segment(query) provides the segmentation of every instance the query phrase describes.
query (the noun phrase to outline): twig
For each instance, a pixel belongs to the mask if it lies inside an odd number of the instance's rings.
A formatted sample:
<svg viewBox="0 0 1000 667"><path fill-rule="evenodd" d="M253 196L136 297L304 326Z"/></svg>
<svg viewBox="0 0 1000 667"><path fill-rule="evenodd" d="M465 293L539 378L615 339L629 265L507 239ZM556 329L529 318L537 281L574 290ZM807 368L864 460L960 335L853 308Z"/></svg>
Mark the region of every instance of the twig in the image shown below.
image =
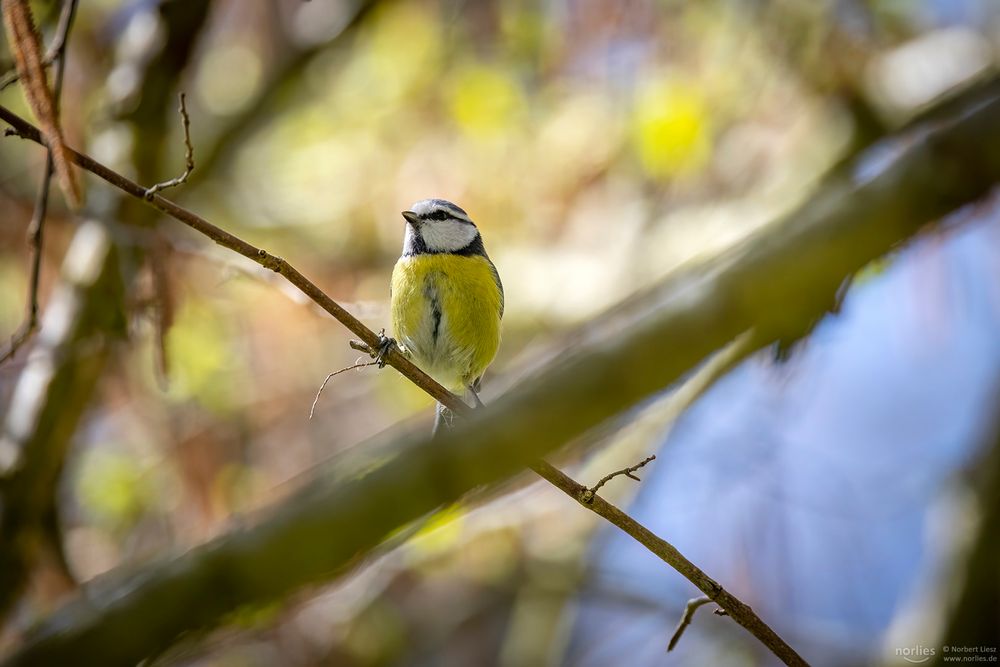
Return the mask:
<svg viewBox="0 0 1000 667"><path fill-rule="evenodd" d="M53 170L69 206L75 210L82 206L83 192L71 165L59 118L57 105L48 84L42 56L40 38L27 0L0 0L0 8L10 47L22 79L22 91L29 107L36 117L53 161Z"/></svg>
<svg viewBox="0 0 1000 667"><path fill-rule="evenodd" d="M156 295L154 320L156 343L154 347L154 359L157 371L157 379L164 390L168 384L170 361L166 340L167 334L174 321L174 299L171 285L167 277L168 272L169 246L161 234L155 234L149 257L149 263L154 290ZM179 94L179 111L182 122L185 152L185 170L180 176L154 185L146 190L145 198L148 202L159 191L180 185L186 182L195 168L193 144L190 135L190 118L186 108L186 95L182 90Z"/></svg>
<svg viewBox="0 0 1000 667"><path fill-rule="evenodd" d="M356 340L350 340L348 344L352 349L366 353L373 356L375 352L373 350L369 345L362 341Z"/></svg>
<svg viewBox="0 0 1000 667"><path fill-rule="evenodd" d="M14 69L4 73L0 78L0 92L20 80L20 75L15 66ZM47 68L55 61L55 53L50 49L46 54L42 61L42 67Z"/></svg>
<svg viewBox="0 0 1000 667"><path fill-rule="evenodd" d="M78 0L68 0L63 6L55 36L42 61L42 67L47 68L63 55L68 34L75 15ZM0 76L0 92L19 80L20 76L14 64L12 69Z"/></svg>
<svg viewBox="0 0 1000 667"><path fill-rule="evenodd" d="M185 92L179 92L179 111L182 120L185 150L185 170L180 176L155 184L145 191L144 198L148 201L152 201L156 194L160 191L178 186L186 182L195 168L193 152L193 146L190 135L190 118L186 108L186 96Z"/></svg>
<svg viewBox="0 0 1000 667"><path fill-rule="evenodd" d="M640 469L652 461L656 459L656 455L651 455L635 465L610 473L597 482L593 487L586 489L581 499L584 503L588 503L592 502L598 490L609 481L617 476L623 475L636 481L641 481L641 479L633 473Z"/></svg>
<svg viewBox="0 0 1000 667"><path fill-rule="evenodd" d="M13 357L37 330L39 305L38 296L39 289L44 226L47 213L49 193L54 169L52 153L50 149L46 151L46 163L36 196L33 214L27 230L27 238L30 255L30 272L25 319L11 337L8 346L0 355L0 365ZM57 34L49 55L55 62L53 89L52 93L55 113L59 112L65 69L65 51L79 0L65 0L61 13Z"/></svg>
<svg viewBox="0 0 1000 667"><path fill-rule="evenodd" d="M168 245L159 234L154 241L149 258L153 284L157 296L155 324L156 340L154 351L158 380L164 389L168 381L169 371L169 359L166 342L166 336L174 317L174 300L167 274ZM179 111L182 121L185 151L185 170L180 176L154 185L145 191L145 199L150 202L157 192L183 184L187 181L195 167L193 154L194 150L190 135L190 118L186 108L186 95L183 91L179 93Z"/></svg>
<svg viewBox="0 0 1000 667"><path fill-rule="evenodd" d="M668 644L667 651L669 652L673 650L683 634L692 621L694 615L698 608L711 602L711 598L706 595L691 599L686 603L685 610Z"/></svg>
<svg viewBox="0 0 1000 667"><path fill-rule="evenodd" d="M385 357L388 350L396 345L393 339L386 337L384 328L382 328L378 334L380 345L374 348L361 341L349 340L349 346L353 349L364 352L373 358L376 364L380 369L385 367L386 363Z"/></svg>
<svg viewBox="0 0 1000 667"><path fill-rule="evenodd" d="M710 599L721 607L738 623L746 629L787 665L802 667L809 664L749 607L690 561L672 545L658 536L614 505L595 495L588 502L584 499L589 490L546 462L541 461L531 466L534 471L582 505L618 527L690 581Z"/></svg>
<svg viewBox="0 0 1000 667"><path fill-rule="evenodd" d="M314 400L310 409L309 417L310 421L313 418L315 409L322 393L329 380L335 376L348 371L376 365L378 362L374 361L369 362L357 362L350 366L340 369L329 374L325 379L319 388L314 398Z"/></svg>

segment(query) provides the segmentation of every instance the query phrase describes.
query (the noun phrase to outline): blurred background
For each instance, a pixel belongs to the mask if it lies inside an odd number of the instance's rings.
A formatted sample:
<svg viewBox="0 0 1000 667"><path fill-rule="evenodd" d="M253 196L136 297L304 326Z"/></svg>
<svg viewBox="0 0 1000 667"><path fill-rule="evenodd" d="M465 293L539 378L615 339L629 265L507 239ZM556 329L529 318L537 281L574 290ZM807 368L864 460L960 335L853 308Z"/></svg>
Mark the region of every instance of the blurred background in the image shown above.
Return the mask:
<svg viewBox="0 0 1000 667"><path fill-rule="evenodd" d="M376 331L388 325L388 280L402 243L402 210L425 196L452 199L476 220L506 288L503 345L485 381L484 399L514 385L588 319L684 264L711 256L744 239L808 195L824 173L901 126L935 99L995 71L1000 60L1000 8L994 0L630 0L177 1L95 0L80 3L69 43L62 115L67 141L147 185L182 172L184 148L176 94L186 91L197 166L189 182L166 196L292 263ZM619 477L606 492L751 606L808 659L818 665L906 664L900 648L939 647L977 530L976 471L995 443L1000 396L1000 195L963 210L855 280L839 315L830 317L782 363L761 352L723 379L676 422L662 398L629 413L564 461L584 484L656 452L639 484ZM431 400L393 371L365 368L332 378L309 417L315 393L328 373L356 362L347 332L271 273L90 180L86 215L74 221L56 196L46 223L41 277L42 331L0 369L0 409L7 443L66 451L49 544L0 638L6 648L81 581L198 544L301 487L316 464L400 422L430 428ZM159 656L156 665L758 665L775 661L748 633L705 608L671 654L665 646L694 588L639 546L551 488L525 480L516 493L446 511L413 540L332 586L309 591L279 605L235 614L225 628ZM25 234L46 156L37 146L10 137L0 145L0 333L14 332L23 317L29 270ZM59 2L37 2L36 19L49 39L60 15ZM19 88L0 91L0 103L30 117ZM21 429L26 414L39 415L35 431ZM39 372L56 390L37 391Z"/></svg>

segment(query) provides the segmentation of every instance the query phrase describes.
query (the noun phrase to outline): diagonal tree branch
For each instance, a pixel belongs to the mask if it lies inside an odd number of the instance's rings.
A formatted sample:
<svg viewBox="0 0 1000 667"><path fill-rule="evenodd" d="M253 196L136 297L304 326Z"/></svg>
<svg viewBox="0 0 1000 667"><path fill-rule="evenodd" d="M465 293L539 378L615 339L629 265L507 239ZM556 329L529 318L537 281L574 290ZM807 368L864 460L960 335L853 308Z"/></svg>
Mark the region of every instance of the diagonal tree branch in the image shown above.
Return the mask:
<svg viewBox="0 0 1000 667"><path fill-rule="evenodd" d="M231 609L278 597L298 587L334 577L397 528L481 485L508 477L565 442L674 381L741 332L754 328L765 342L803 331L827 310L842 282L870 261L890 251L933 220L984 195L1000 178L1000 98L999 94L947 120L890 143L891 160L863 155L856 168L827 182L815 198L744 245L706 265L684 272L650 295L645 312L633 315L623 333L590 337L572 351L433 442L424 434L413 434L392 442L376 441L339 459L335 479L327 475L278 507L254 528L217 538L168 563L144 567L129 581L106 580L53 616L12 656L6 664L59 664L80 655L99 656L104 664L130 664L174 640L181 632L210 625ZM373 347L378 338L286 262L218 228L159 196L151 205L285 277ZM145 189L75 152L70 159L137 198ZM713 582L690 570L688 576L729 613L740 605ZM37 130L0 106L0 116L22 136L37 141ZM397 353L386 360L416 382L425 377ZM443 403L463 409L457 399L435 385L424 387ZM632 536L653 543L639 531Z"/></svg>
<svg viewBox="0 0 1000 667"><path fill-rule="evenodd" d="M766 646L786 665L807 665L804 659L771 628L759 618L751 608L729 592L685 557L674 547L614 505L591 493L590 489L576 482L544 461L531 466L538 474L568 495L577 500L579 504L604 518L632 537L690 581L710 599L717 604Z"/></svg>

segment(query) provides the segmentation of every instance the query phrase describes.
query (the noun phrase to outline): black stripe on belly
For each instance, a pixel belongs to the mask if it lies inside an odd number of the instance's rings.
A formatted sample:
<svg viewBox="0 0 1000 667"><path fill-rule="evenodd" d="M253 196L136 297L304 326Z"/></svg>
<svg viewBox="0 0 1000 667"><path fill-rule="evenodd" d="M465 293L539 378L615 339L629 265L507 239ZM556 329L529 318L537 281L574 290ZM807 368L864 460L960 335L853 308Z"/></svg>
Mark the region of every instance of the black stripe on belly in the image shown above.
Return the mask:
<svg viewBox="0 0 1000 667"><path fill-rule="evenodd" d="M435 298L431 303L432 311L433 326L432 333L432 338L435 344L437 343L442 314L439 302Z"/></svg>
<svg viewBox="0 0 1000 667"><path fill-rule="evenodd" d="M436 289L431 275L425 278L423 293L428 302L431 311L432 325L432 342L436 345L440 330L440 326L443 313L437 290Z"/></svg>

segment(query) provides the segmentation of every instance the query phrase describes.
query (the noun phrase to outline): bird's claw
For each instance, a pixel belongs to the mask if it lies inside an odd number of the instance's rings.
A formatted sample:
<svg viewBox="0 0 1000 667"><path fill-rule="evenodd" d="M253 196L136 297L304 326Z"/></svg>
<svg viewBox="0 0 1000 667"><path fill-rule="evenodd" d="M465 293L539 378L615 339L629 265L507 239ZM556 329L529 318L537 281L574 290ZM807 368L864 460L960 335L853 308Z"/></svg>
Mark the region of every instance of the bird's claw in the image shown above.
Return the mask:
<svg viewBox="0 0 1000 667"><path fill-rule="evenodd" d="M386 363L385 357L396 343L395 339L392 338L385 335L385 331L384 329L379 332L379 342L375 351L372 355L377 365L380 369L385 367Z"/></svg>

